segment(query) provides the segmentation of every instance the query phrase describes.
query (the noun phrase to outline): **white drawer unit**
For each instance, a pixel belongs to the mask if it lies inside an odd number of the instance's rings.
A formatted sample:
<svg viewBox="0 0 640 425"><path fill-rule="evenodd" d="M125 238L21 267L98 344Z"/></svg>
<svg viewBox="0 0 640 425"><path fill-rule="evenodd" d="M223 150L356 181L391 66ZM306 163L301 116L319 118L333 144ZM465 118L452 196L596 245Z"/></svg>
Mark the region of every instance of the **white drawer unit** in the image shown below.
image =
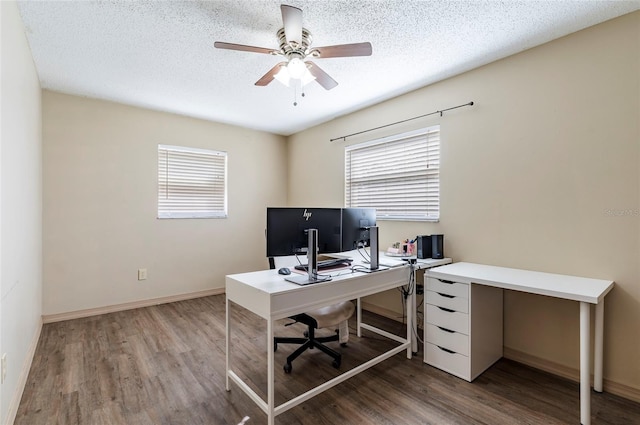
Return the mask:
<svg viewBox="0 0 640 425"><path fill-rule="evenodd" d="M470 366L469 357L437 345L429 343L425 343L425 358L429 358L428 363L457 377L467 380L470 373Z"/></svg>
<svg viewBox="0 0 640 425"><path fill-rule="evenodd" d="M424 362L466 380L471 381L502 357L503 331L503 293L502 289L465 283L437 279L429 277L426 283L424 325L425 334Z"/></svg>
<svg viewBox="0 0 640 425"><path fill-rule="evenodd" d="M425 324L432 324L452 331L456 331L465 334L469 335L469 314L460 312L444 307L427 304L425 308L425 317L429 317Z"/></svg>
<svg viewBox="0 0 640 425"><path fill-rule="evenodd" d="M427 324L425 328L425 338L429 343L445 349L450 350L465 356L469 356L469 339L468 335L450 330L442 327L430 324Z"/></svg>
<svg viewBox="0 0 640 425"><path fill-rule="evenodd" d="M427 280L427 290L445 294L467 298L469 297L469 285L465 283L460 283L451 281L429 278Z"/></svg>
<svg viewBox="0 0 640 425"><path fill-rule="evenodd" d="M463 297L446 294L444 293L427 290L425 293L425 302L428 304L437 306L445 308L464 313L468 313L468 296Z"/></svg>

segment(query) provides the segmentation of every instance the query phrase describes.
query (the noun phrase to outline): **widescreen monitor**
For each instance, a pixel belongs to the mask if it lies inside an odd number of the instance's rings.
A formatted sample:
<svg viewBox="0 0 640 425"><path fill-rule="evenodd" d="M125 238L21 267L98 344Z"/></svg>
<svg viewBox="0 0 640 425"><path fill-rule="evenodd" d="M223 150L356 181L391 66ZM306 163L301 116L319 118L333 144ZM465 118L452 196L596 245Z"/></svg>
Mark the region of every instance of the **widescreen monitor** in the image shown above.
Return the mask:
<svg viewBox="0 0 640 425"><path fill-rule="evenodd" d="M318 253L336 253L341 251L341 208L308 208L286 207L267 207L266 246L267 257L287 256L298 254L306 254L308 243L308 229L313 228L318 230Z"/></svg>
<svg viewBox="0 0 640 425"><path fill-rule="evenodd" d="M342 251L356 250L360 246L369 246L370 242L370 227L376 226L376 210L373 208L342 208Z"/></svg>

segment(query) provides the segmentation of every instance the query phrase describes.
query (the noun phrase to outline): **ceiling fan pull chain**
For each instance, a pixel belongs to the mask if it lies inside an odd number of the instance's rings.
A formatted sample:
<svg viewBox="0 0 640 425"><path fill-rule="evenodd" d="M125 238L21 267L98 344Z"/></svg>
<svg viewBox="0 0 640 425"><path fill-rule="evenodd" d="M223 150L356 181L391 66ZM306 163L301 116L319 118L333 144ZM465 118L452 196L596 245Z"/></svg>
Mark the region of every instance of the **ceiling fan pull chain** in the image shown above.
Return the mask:
<svg viewBox="0 0 640 425"><path fill-rule="evenodd" d="M298 87L296 83L295 82L293 86L294 88L294 106L297 106L297 87ZM305 97L304 86L301 82L300 84L301 92L301 96L302 98Z"/></svg>

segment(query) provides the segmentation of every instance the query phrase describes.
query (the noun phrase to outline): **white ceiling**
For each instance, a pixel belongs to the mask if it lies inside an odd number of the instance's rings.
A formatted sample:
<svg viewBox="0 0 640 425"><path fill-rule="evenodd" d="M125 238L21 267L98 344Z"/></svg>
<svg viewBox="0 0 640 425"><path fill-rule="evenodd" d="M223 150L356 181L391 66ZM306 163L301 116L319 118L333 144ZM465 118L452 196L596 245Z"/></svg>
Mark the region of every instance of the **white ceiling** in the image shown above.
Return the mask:
<svg viewBox="0 0 640 425"><path fill-rule="evenodd" d="M303 26L312 32L313 47L370 41L374 49L371 57L315 59L316 63L340 84L328 92L314 82L305 87L305 98L297 94L297 106L293 105L296 93L276 81L263 88L253 84L282 58L273 56L213 48L214 40L277 49L276 31L283 26L279 1L226 0L208 1L137 1L22 1L18 3L42 87L50 90L113 101L287 135L538 45L640 8L640 1L340 1L283 1L303 10ZM452 99L460 103L470 99Z"/></svg>

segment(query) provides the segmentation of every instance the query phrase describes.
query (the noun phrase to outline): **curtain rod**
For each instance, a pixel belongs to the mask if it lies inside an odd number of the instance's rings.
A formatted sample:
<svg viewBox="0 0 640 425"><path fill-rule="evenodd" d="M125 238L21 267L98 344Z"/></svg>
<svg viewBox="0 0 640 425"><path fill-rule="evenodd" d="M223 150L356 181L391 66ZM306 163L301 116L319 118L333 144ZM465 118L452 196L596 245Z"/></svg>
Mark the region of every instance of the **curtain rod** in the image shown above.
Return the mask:
<svg viewBox="0 0 640 425"><path fill-rule="evenodd" d="M346 138L361 134L380 129L394 125L421 118L440 113L440 116L442 116L443 112L449 111L455 109L467 106L473 106L475 102L471 101L469 103L448 108L436 111L426 114L403 120L381 126L369 129L354 133L348 135L330 139L330 142L333 142L337 140L341 140L346 141Z"/></svg>

